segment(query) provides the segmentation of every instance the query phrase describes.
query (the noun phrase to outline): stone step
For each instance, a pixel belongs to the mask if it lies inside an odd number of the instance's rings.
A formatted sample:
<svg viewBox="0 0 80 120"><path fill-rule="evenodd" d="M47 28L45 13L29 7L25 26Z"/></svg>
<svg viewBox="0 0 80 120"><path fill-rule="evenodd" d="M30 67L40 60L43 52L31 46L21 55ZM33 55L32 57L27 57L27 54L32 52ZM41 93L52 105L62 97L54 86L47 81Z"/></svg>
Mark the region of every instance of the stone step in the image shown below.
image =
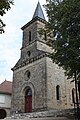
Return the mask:
<svg viewBox="0 0 80 120"><path fill-rule="evenodd" d="M38 118L30 118L26 117L22 119L18 118L16 119L8 118L3 119L5 120L72 120L65 117L50 117Z"/></svg>
<svg viewBox="0 0 80 120"><path fill-rule="evenodd" d="M67 111L65 115L65 111L62 111L58 110L60 111L56 110L51 110L49 111L36 112L28 113L16 113L18 114L13 113L15 114L10 117L4 119L7 120L16 120L14 119L19 120L68 120L72 118L72 120L73 120L74 116L73 117L73 112Z"/></svg>
<svg viewBox="0 0 80 120"><path fill-rule="evenodd" d="M60 111L56 110L52 110L48 111L45 111L39 112L25 113L21 113L15 114L11 117L15 118L13 117L17 118L24 117L34 118L38 117L36 118L43 117L63 117L64 112L63 114L63 112L59 110Z"/></svg>

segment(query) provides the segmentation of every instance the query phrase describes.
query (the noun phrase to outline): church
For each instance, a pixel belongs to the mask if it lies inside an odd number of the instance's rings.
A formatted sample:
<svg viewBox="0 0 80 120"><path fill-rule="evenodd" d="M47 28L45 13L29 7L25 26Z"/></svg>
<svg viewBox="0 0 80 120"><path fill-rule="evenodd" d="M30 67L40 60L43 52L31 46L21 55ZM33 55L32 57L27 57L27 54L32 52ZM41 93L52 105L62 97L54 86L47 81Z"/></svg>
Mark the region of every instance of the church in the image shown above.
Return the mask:
<svg viewBox="0 0 80 120"><path fill-rule="evenodd" d="M72 99L72 92L74 88L74 83L73 83L69 80L67 78L64 73L64 70L61 68L51 60L51 58L49 58L49 54L53 51L46 43L47 42L45 34L41 36L39 34L38 30L45 27L46 20L43 13L40 3L38 2L37 6L34 12L34 14L31 20L21 28L23 33L22 42L22 46L21 51L20 58L16 64L12 69L13 73L13 78L12 93L11 112L14 113L15 111L19 111L19 110L24 113L43 111L52 110L60 110L69 109L74 107Z"/></svg>

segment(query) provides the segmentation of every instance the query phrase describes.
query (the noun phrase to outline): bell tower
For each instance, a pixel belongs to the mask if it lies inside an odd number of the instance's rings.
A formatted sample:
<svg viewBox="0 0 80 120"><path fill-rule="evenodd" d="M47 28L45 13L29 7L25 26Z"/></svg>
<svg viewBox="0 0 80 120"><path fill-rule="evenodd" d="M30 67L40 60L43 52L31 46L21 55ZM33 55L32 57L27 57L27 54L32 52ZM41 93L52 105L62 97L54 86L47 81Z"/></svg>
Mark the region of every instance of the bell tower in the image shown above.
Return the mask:
<svg viewBox="0 0 80 120"><path fill-rule="evenodd" d="M45 58L46 54L47 56L48 51L50 51L51 51L49 47L46 44L46 42L43 35L41 39L38 32L38 31L40 28L44 28L46 20L45 19L40 3L38 1L38 3L31 21L30 21L21 28L23 32L23 38L22 43L21 54L20 58L14 67L12 68L13 72L13 86L12 103L12 110L13 112L20 109L23 112L27 112L38 111L46 109L47 107L46 102L47 104L46 87L47 89L46 84L46 73L45 69L46 71L45 65L46 67ZM30 98L28 91L30 90L31 91ZM47 49L48 47L48 50Z"/></svg>
<svg viewBox="0 0 80 120"><path fill-rule="evenodd" d="M14 67L12 68L13 72L13 78L12 97L12 104L11 109L12 107L12 113L19 110L22 112L27 113L25 112L42 111L52 109L64 109L65 107L65 102L67 102L67 98L64 97L65 96L66 92L66 87L65 89L66 84L65 79L64 72L63 70L58 68L58 66L54 64L50 58L48 56L52 51L52 50L46 43L45 35L44 35L40 37L39 33L38 32L40 28L44 28L46 22L41 6L39 2L38 3L31 21L30 21L21 28L23 32L23 35L21 53L20 58ZM58 99L55 97L58 96ZM62 92L61 90L62 88ZM57 95L55 94L57 93ZM62 97L60 96L64 96ZM57 92L56 91L57 89Z"/></svg>

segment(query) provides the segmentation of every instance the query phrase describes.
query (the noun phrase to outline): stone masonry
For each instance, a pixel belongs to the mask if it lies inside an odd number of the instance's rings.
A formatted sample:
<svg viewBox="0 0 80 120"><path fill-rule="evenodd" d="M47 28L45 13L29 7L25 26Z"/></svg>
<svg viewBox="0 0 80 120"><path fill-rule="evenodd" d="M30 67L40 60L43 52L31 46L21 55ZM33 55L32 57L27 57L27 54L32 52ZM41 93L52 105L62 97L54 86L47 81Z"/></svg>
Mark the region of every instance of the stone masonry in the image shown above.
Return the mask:
<svg viewBox="0 0 80 120"><path fill-rule="evenodd" d="M74 88L74 84L72 83L68 80L67 79L62 68L60 68L54 63L52 61L49 57L49 55L52 51L52 49L47 45L43 35L40 37L38 32L39 28L44 28L46 20L44 19L39 16L36 16L35 14L35 16L32 20L22 27L23 33L23 38L22 43L21 54L20 58L14 67L12 68L13 72L13 79L12 98L12 104L11 108L12 108L11 112L14 113L15 111L22 110L20 111L24 113L26 112L25 109L26 104L25 97L26 92L29 88L32 92L32 104L31 102L32 108L32 112L35 111L55 110L61 110L73 108L72 97L72 89ZM38 7L40 7L40 6L39 2L38 5L37 10L36 8L37 12L39 10ZM57 88L58 86L58 90L57 92ZM40 16L42 14L41 12ZM58 99L57 97L58 95Z"/></svg>

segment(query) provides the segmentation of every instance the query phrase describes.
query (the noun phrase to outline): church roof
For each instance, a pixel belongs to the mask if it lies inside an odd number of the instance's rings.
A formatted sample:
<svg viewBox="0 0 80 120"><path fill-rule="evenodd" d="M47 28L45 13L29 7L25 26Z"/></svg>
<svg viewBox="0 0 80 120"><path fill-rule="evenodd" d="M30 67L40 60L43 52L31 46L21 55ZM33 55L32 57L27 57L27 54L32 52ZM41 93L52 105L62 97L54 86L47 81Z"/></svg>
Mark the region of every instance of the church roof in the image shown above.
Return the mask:
<svg viewBox="0 0 80 120"><path fill-rule="evenodd" d="M45 19L41 6L39 2L38 3L36 8L32 19L36 18L37 17L41 18L41 19L45 20Z"/></svg>

